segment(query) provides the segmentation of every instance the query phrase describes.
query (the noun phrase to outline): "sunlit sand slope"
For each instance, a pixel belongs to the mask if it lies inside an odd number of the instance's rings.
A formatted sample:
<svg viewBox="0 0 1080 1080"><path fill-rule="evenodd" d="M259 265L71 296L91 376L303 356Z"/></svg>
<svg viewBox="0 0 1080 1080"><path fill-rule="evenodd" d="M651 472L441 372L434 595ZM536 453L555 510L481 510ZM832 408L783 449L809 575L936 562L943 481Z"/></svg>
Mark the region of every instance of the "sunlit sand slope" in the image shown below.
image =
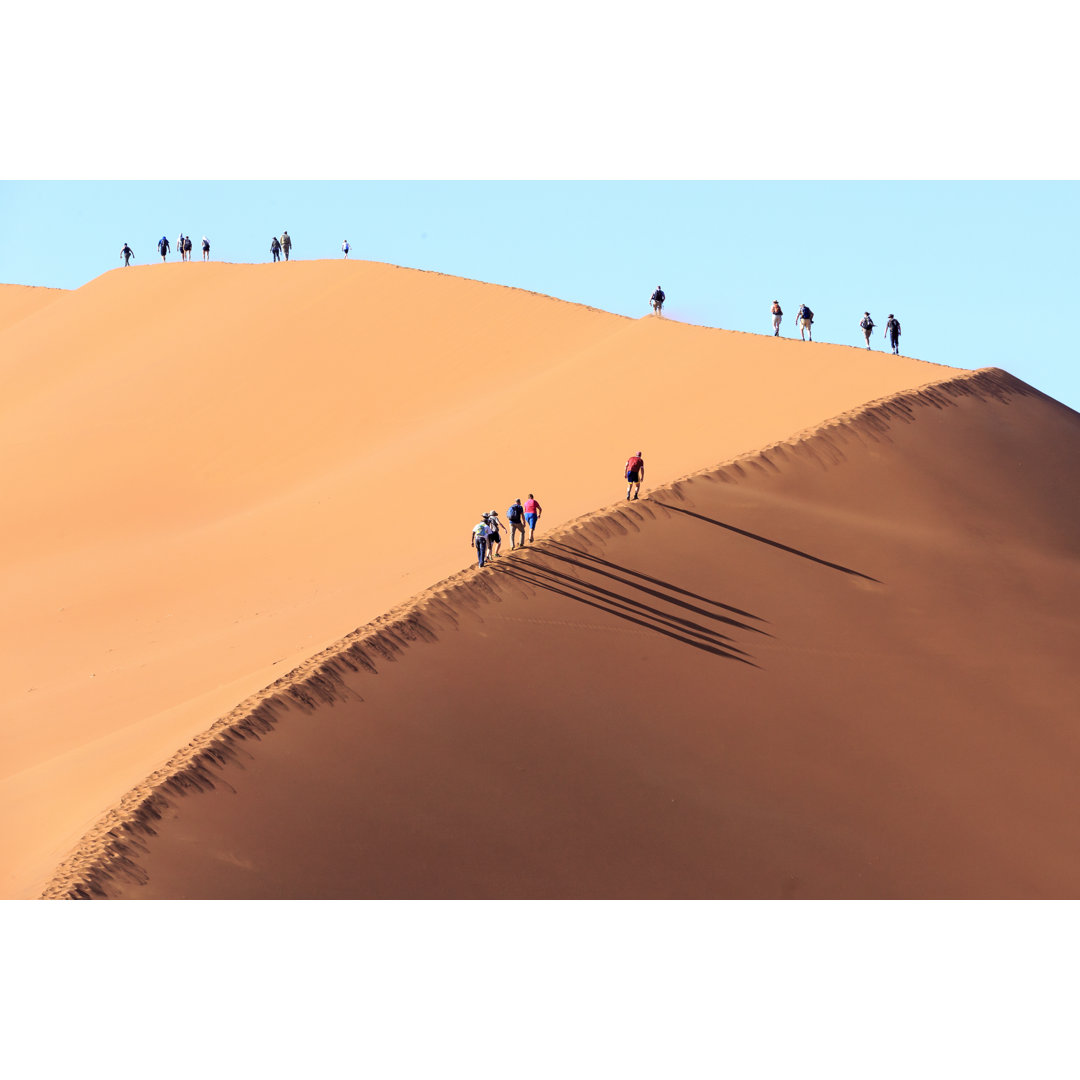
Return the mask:
<svg viewBox="0 0 1080 1080"><path fill-rule="evenodd" d="M0 286L0 332L29 316L33 315L67 294L64 290L4 284Z"/></svg>
<svg viewBox="0 0 1080 1080"><path fill-rule="evenodd" d="M891 398L794 439L586 517L484 571L466 571L350 638L251 701L135 791L82 845L50 887L50 895L141 897L1074 897L1080 894L1080 725L1075 612L1080 604L1080 508L1075 492L1080 416L1002 372L991 370Z"/></svg>

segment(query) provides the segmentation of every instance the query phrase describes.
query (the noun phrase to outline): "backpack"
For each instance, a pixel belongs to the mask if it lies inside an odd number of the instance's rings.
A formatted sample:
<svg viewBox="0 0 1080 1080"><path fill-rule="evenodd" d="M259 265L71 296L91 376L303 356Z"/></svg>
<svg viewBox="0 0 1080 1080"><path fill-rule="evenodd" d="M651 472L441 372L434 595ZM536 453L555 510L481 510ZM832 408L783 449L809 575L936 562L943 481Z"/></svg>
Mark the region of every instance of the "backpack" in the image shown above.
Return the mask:
<svg viewBox="0 0 1080 1080"><path fill-rule="evenodd" d="M642 459L635 455L628 459L625 474L628 479L631 474L637 474L643 463Z"/></svg>
<svg viewBox="0 0 1080 1080"><path fill-rule="evenodd" d="M522 518L522 507L516 503L507 508L507 520L512 524L516 524L520 522Z"/></svg>
<svg viewBox="0 0 1080 1080"><path fill-rule="evenodd" d="M869 317L864 317L859 326L865 330L872 330L875 324L873 322Z"/></svg>
<svg viewBox="0 0 1080 1080"><path fill-rule="evenodd" d="M804 305L802 309L802 318L813 320L814 315L811 309Z"/></svg>

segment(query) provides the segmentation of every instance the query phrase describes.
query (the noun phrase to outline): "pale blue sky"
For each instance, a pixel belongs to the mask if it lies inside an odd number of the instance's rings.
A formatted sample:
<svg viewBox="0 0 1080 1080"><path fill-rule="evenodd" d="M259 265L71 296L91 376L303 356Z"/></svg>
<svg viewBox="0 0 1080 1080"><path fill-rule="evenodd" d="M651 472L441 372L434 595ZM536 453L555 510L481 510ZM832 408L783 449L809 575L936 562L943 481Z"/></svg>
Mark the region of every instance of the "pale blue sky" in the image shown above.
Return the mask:
<svg viewBox="0 0 1080 1080"><path fill-rule="evenodd" d="M749 332L770 333L770 301L779 299L785 311L784 331L791 334L799 302L813 307L818 340L860 345L859 319L868 308L881 328L891 311L903 324L902 351L922 359L969 368L998 365L1071 406L1080 409L1080 385L1071 330L1080 313L1075 252L1080 234L1080 186L1077 182L855 181L683 181L369 181L0 182L0 282L76 288L119 263L120 247L130 242L138 263L155 262L157 237L209 236L213 259L236 262L268 261L270 237L287 228L295 243L295 259L340 258L341 240L349 239L353 256L525 288L630 316L646 314L651 289L662 283L673 319Z"/></svg>

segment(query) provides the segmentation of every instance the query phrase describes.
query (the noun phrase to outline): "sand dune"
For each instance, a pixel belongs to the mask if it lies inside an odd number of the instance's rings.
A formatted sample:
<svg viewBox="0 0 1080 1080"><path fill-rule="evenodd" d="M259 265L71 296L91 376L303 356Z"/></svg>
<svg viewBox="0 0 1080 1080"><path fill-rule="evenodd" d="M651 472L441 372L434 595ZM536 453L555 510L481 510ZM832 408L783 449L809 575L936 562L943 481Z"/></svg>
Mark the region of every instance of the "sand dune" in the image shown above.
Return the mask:
<svg viewBox="0 0 1080 1080"><path fill-rule="evenodd" d="M793 439L572 522L532 548L452 579L340 644L247 704L128 797L51 884L49 895L149 897L1071 897L1080 893L1076 775L1080 766L1075 611L1080 599L1080 502L1066 479L1080 458L1080 416L1001 371L989 370L899 394Z"/></svg>
<svg viewBox="0 0 1080 1080"><path fill-rule="evenodd" d="M881 353L616 316L528 292L376 264L336 261L254 266L169 264L113 271L73 292L3 300L0 336L0 444L4 452L7 525L0 539L2 673L0 677L0 894L32 897L102 813L237 704L349 632L470 563L467 534L478 512L534 491L545 507L540 535L621 495L621 465L632 450L645 450L648 488L760 447L876 398L955 375L953 370Z"/></svg>
<svg viewBox="0 0 1080 1080"><path fill-rule="evenodd" d="M29 316L45 308L66 294L64 290L30 286L0 285L0 332Z"/></svg>

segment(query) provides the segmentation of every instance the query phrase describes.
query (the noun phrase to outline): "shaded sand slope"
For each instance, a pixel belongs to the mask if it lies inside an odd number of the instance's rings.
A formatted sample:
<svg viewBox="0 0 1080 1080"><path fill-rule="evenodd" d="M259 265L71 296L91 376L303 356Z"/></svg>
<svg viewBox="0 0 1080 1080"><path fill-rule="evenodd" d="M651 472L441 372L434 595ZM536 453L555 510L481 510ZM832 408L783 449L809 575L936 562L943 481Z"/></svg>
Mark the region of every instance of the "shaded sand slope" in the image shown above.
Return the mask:
<svg viewBox="0 0 1080 1080"><path fill-rule="evenodd" d="M108 807L239 702L355 628L469 563L468 533L479 512L535 491L544 506L543 530L604 505L621 490L621 464L637 448L645 451L650 486L758 447L877 397L953 374L953 370L881 353L620 317L522 291L377 264L334 261L274 265L174 264L114 270L0 331L0 424L6 527L0 534L0 895L33 896L79 838Z"/></svg>
<svg viewBox="0 0 1080 1080"><path fill-rule="evenodd" d="M886 400L794 440L669 485L644 500L587 516L489 570L463 573L341 644L255 699L125 800L54 881L49 895L159 897L1073 897L1080 895L1080 723L1075 610L1080 603L1080 511L1074 485L1080 450L1080 416L1001 371L989 370Z"/></svg>

